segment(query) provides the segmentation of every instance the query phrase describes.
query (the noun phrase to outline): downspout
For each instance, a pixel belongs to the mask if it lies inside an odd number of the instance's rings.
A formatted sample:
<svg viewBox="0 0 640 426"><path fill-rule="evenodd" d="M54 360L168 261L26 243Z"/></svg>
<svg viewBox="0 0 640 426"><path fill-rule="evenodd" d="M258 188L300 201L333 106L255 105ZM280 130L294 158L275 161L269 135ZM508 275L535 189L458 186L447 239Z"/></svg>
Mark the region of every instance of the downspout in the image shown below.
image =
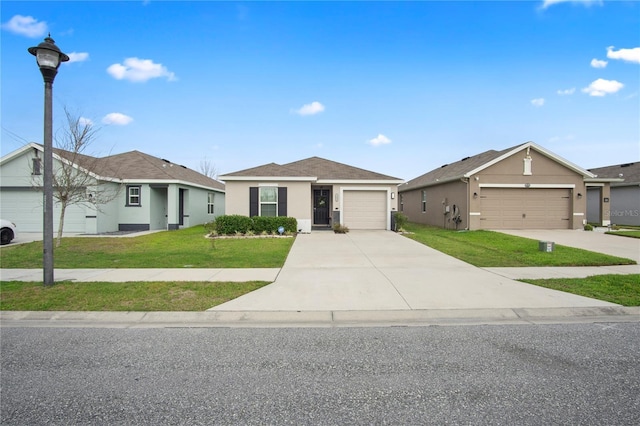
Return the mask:
<svg viewBox="0 0 640 426"><path fill-rule="evenodd" d="M461 182L462 180L466 185L467 192L466 197L465 204L466 202L466 225L465 230L469 230L470 224L470 193L469 178L461 178Z"/></svg>

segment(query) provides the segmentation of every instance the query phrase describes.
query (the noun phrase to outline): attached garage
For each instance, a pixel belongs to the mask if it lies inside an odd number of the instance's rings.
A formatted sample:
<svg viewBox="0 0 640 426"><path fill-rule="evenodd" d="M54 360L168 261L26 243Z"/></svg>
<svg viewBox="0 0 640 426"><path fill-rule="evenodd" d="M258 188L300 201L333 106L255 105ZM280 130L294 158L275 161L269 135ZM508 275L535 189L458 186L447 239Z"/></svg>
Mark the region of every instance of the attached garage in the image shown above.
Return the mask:
<svg viewBox="0 0 640 426"><path fill-rule="evenodd" d="M564 188L482 188L481 193L481 215L480 219L481 229L569 229L571 225L571 190Z"/></svg>
<svg viewBox="0 0 640 426"><path fill-rule="evenodd" d="M346 190L343 194L343 221L344 225L353 230L364 229L378 229L383 230L387 229L387 191L353 190Z"/></svg>
<svg viewBox="0 0 640 426"><path fill-rule="evenodd" d="M16 223L19 232L42 232L43 228L43 194L34 190L2 190L0 196L2 201L0 211L1 217ZM64 231L74 233L83 233L86 231L85 222L86 213L83 207L76 205L72 205L67 207L65 214L65 220ZM54 232L57 232L59 224L60 210L58 203L56 203L53 214L54 220Z"/></svg>

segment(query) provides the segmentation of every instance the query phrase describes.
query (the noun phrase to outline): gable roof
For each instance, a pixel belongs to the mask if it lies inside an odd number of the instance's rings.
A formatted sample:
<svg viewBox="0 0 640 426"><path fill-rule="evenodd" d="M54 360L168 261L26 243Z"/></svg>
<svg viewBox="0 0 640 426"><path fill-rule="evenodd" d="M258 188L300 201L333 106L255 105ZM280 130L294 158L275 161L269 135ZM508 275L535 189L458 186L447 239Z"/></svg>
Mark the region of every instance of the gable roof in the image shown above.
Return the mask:
<svg viewBox="0 0 640 426"><path fill-rule="evenodd" d="M491 150L470 157L466 157L454 163L444 165L409 181L404 185L400 187L401 191L436 185L456 180L468 178L497 163L527 148L531 148L563 165L568 168L582 175L586 178L590 178L595 177L590 172L564 159L536 144L532 142L527 142L522 144L499 151Z"/></svg>
<svg viewBox="0 0 640 426"><path fill-rule="evenodd" d="M180 182L197 186L224 191L224 184L186 167L137 151L133 151L99 158L55 148L52 154L59 159L74 163L79 167L89 171L96 179L123 182L133 182L142 183L147 181L152 182L175 183ZM41 144L31 143L11 154L14 157L30 148L34 148L42 152L45 150Z"/></svg>
<svg viewBox="0 0 640 426"><path fill-rule="evenodd" d="M617 183L612 181L611 186L621 186L636 185L640 184L640 162L633 162L631 163L627 163L597 168L589 169L590 172L594 173L597 177L606 178L619 178L624 179L624 182Z"/></svg>
<svg viewBox="0 0 640 426"><path fill-rule="evenodd" d="M275 163L271 163L260 166L231 173L225 174L219 178L226 180L244 180L266 178L272 178L268 180L274 180L278 178L285 178L282 180L302 180L315 182L350 181L384 181L392 183L402 183L401 179L318 157L314 156L309 158L281 165Z"/></svg>

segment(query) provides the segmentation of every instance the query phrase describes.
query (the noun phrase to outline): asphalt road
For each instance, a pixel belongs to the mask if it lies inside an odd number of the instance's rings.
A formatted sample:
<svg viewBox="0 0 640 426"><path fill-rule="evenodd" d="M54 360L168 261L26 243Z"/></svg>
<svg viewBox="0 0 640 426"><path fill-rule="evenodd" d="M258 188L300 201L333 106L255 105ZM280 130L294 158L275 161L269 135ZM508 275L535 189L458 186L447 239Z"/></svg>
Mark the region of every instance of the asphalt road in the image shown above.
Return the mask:
<svg viewBox="0 0 640 426"><path fill-rule="evenodd" d="M524 425L555 424L640 425L640 323L360 328L157 328L143 329L65 328L1 328L1 425L63 424L67 425L170 424L459 424Z"/></svg>

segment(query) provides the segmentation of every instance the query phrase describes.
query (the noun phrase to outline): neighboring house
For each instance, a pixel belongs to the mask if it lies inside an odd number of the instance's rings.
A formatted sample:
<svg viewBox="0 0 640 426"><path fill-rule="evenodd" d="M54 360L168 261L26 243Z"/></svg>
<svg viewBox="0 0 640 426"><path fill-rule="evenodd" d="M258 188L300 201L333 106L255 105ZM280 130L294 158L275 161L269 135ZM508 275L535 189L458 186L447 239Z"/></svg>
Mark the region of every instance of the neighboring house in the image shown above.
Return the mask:
<svg viewBox="0 0 640 426"><path fill-rule="evenodd" d="M629 225L640 226L640 162L635 162L603 167L588 170L600 178L617 178L624 181L611 183L609 204L599 203L602 190L600 186L589 187L587 193L587 218L590 223L599 223L605 220L616 225Z"/></svg>
<svg viewBox="0 0 640 426"><path fill-rule="evenodd" d="M273 163L224 175L219 177L226 185L226 215L236 214L248 216L287 216L297 218L299 232L309 232L316 227L329 227L337 223L344 225L351 229L392 229L392 216L397 210L396 186L404 181L400 179L317 157L312 157L307 159L281 165Z"/></svg>
<svg viewBox="0 0 640 426"><path fill-rule="evenodd" d="M66 210L64 232L94 234L119 231L170 230L191 226L207 222L224 213L224 187L222 183L180 165L136 151L99 158L53 149L54 173L60 173L61 162L71 163L68 159L73 158L74 167L91 171L91 184L85 186L87 203L70 205ZM42 232L43 226L42 162L43 148L40 144L30 143L0 159L0 216L16 223L19 232ZM93 195L111 191L114 197L105 204L91 203ZM54 197L54 229L57 233L60 209Z"/></svg>
<svg viewBox="0 0 640 426"><path fill-rule="evenodd" d="M599 185L602 190L600 204L604 204L608 199L611 179L599 179L589 172L532 142L526 143L500 151L491 150L435 169L400 186L400 210L412 221L452 229L580 229L586 222L587 185Z"/></svg>

